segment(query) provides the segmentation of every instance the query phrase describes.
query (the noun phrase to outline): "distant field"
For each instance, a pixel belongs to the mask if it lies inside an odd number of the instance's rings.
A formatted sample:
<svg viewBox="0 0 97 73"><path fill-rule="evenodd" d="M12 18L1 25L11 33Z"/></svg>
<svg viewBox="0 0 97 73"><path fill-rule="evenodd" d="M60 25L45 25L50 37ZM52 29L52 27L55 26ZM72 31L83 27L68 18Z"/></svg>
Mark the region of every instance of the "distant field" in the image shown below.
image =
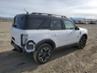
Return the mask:
<svg viewBox="0 0 97 73"><path fill-rule="evenodd" d="M11 46L9 45L10 37L10 30L12 23L13 22L0 22L0 45L0 49L2 49L1 47L5 47L6 45L6 48ZM4 50L5 49L3 49L3 50ZM1 52L1 51L0 50L0 52Z"/></svg>
<svg viewBox="0 0 97 73"><path fill-rule="evenodd" d="M10 44L10 31L12 22L0 22L0 73L33 73L31 72L36 73L97 73L97 25L93 25L87 24L88 25L82 24L83 25L79 24L78 26L82 27L87 28L89 32L87 45L86 46L83 50L78 50L78 49L74 47L66 49L66 48L56 50L51 60L47 63L43 65L38 65L33 62L32 55L26 55L15 52L12 51L12 47L13 48Z"/></svg>

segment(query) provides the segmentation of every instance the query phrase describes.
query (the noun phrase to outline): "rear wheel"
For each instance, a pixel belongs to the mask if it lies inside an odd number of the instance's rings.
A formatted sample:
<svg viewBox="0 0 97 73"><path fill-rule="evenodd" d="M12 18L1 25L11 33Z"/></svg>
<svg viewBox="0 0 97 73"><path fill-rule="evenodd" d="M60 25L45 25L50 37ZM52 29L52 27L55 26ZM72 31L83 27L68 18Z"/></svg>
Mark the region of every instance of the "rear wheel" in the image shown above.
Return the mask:
<svg viewBox="0 0 97 73"><path fill-rule="evenodd" d="M83 49L85 47L87 39L85 36L82 36L82 37L79 42L78 44L78 48L81 49Z"/></svg>
<svg viewBox="0 0 97 73"><path fill-rule="evenodd" d="M34 61L40 64L46 63L50 58L52 54L52 46L48 44L43 44L38 47L38 48L33 54Z"/></svg>

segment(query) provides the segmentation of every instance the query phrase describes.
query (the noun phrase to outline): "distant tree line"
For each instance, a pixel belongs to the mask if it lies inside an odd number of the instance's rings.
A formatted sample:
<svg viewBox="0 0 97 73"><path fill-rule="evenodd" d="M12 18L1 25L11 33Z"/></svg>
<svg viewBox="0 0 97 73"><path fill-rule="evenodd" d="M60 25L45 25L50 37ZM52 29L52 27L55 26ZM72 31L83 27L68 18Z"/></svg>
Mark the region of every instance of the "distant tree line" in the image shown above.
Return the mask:
<svg viewBox="0 0 97 73"><path fill-rule="evenodd" d="M7 17L0 17L0 21L5 22L7 22L10 21L8 22L13 21L13 18Z"/></svg>

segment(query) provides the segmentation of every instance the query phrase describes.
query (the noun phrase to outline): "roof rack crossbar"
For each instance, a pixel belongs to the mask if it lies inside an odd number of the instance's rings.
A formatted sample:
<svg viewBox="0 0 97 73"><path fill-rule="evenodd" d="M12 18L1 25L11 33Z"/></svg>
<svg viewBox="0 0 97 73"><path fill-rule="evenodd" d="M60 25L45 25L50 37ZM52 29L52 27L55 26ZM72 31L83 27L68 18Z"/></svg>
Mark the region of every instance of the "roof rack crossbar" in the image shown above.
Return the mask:
<svg viewBox="0 0 97 73"><path fill-rule="evenodd" d="M43 13L38 13L35 12L31 14L37 15L41 15L52 16L65 18L67 17L65 16L53 14Z"/></svg>

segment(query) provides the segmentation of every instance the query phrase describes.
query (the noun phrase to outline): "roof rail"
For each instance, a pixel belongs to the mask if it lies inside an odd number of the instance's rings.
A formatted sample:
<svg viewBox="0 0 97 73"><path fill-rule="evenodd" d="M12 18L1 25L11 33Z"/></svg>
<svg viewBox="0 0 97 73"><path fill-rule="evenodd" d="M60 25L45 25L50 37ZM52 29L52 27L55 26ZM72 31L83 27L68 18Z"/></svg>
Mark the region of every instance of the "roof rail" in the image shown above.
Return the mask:
<svg viewBox="0 0 97 73"><path fill-rule="evenodd" d="M32 14L37 15L48 15L49 16L53 14L43 13L34 13L36 12L32 13Z"/></svg>
<svg viewBox="0 0 97 73"><path fill-rule="evenodd" d="M39 15L51 16L64 18L68 18L65 16L53 14L43 13L39 13L35 12L30 14Z"/></svg>

